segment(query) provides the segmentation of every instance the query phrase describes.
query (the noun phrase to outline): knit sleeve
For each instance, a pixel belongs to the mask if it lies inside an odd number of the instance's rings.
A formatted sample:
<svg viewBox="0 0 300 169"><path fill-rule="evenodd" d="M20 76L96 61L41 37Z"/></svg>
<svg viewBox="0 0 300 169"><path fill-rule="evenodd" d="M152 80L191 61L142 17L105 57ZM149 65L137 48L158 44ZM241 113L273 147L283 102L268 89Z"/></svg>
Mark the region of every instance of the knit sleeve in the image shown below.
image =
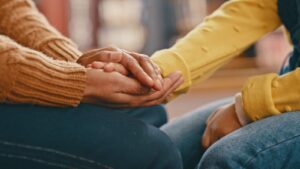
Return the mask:
<svg viewBox="0 0 300 169"><path fill-rule="evenodd" d="M39 51L57 60L72 61L76 61L81 55L81 53L73 42L59 33L55 28L50 25L46 19L37 9L34 3L30 0L0 0L0 33L8 36L24 46L28 47L35 50Z"/></svg>
<svg viewBox="0 0 300 169"><path fill-rule="evenodd" d="M300 68L295 70L282 76L279 76L275 73L257 76L250 78L244 86L242 93L245 114L253 121L259 120L271 116L278 115L282 113L300 110L300 104L299 100L300 96L300 88L299 84L300 80Z"/></svg>
<svg viewBox="0 0 300 169"><path fill-rule="evenodd" d="M178 92L185 92L190 86L196 82L205 80L217 70L236 56L253 43L263 36L279 27L281 22L277 12L277 0L230 0L222 6L211 15L206 18L203 23L198 26L187 35L181 39L172 47L155 53L152 58L161 68L164 76L168 76L172 72L179 70L182 72L185 80L184 84L178 89Z"/></svg>
<svg viewBox="0 0 300 169"><path fill-rule="evenodd" d="M0 83L0 103L22 103L61 107L66 106L75 106L79 104L82 98L86 83L85 68L75 63L55 60L52 59L39 52L23 47L6 37L0 35L0 74L1 78Z"/></svg>

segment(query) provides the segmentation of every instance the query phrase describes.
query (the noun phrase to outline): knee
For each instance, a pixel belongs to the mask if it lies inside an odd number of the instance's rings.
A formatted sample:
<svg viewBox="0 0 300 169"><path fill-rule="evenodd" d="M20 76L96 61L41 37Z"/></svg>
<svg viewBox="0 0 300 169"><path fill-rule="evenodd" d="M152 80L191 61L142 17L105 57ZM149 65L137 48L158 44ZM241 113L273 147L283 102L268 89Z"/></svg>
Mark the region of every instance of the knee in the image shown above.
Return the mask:
<svg viewBox="0 0 300 169"><path fill-rule="evenodd" d="M160 127L165 124L167 123L168 119L166 109L161 105L157 105L159 106L154 106L153 109L153 114L152 114L155 119L156 119L154 123L154 126L159 127Z"/></svg>
<svg viewBox="0 0 300 169"><path fill-rule="evenodd" d="M167 120L167 113L165 109L162 105L159 105L155 106L143 108L138 109L137 111L142 112L144 113L138 113L138 115L136 117L140 119L148 124L150 124L156 127L160 127L165 124L166 124Z"/></svg>
<svg viewBox="0 0 300 169"><path fill-rule="evenodd" d="M243 157L243 153L247 153L246 152L242 147L239 147L238 143L237 145L233 139L229 140L227 139L223 140L221 139L220 141L212 145L204 154L198 165L197 169L208 169L206 168L215 169L222 169L226 168L227 169L231 169L242 168L241 166L244 162Z"/></svg>
<svg viewBox="0 0 300 169"><path fill-rule="evenodd" d="M148 145L146 144L145 146L149 147L151 152L155 152L152 155L152 160L149 160L152 162L151 167L152 168L160 168L165 169L169 168L176 169L181 169L182 167L182 162L180 153L176 146L174 144L167 135L158 129L157 129L153 127L151 131L149 132L147 137L148 141L147 140Z"/></svg>

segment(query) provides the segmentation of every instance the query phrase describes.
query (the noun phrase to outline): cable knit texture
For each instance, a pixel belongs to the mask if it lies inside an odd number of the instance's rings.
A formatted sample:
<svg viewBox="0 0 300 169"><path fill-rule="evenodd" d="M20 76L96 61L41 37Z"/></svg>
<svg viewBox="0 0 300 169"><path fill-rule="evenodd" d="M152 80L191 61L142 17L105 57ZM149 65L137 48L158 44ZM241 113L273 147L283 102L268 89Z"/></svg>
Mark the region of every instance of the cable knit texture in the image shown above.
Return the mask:
<svg viewBox="0 0 300 169"><path fill-rule="evenodd" d="M86 83L86 69L74 62L81 54L72 42L68 39L64 37L50 25L47 21L37 10L33 3L28 0L0 0L0 34L0 50L0 103L26 103L51 106L75 106L79 104L82 98Z"/></svg>
<svg viewBox="0 0 300 169"><path fill-rule="evenodd" d="M51 26L43 15L39 13L36 7L32 1L28 0L0 0L0 33L8 36L24 46L28 47L35 50L40 51L47 55L56 59L68 61L76 61L81 54L81 53L77 48L71 41L60 34L56 29Z"/></svg>

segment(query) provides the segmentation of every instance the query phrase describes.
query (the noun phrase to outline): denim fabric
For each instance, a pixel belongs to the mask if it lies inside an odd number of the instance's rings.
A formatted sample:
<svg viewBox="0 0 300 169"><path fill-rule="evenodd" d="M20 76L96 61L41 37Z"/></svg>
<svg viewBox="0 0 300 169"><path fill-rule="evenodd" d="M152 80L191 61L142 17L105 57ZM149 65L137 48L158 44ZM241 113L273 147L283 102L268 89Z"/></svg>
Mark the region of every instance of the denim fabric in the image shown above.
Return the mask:
<svg viewBox="0 0 300 169"><path fill-rule="evenodd" d="M1 104L0 109L0 168L7 169L110 169L182 169L180 154L167 136L153 125L149 125L141 121L142 120L159 126L166 122L166 114L164 109L160 106L146 108L121 110L111 109L89 105L81 105L76 108L55 108L26 105L9 105Z"/></svg>
<svg viewBox="0 0 300 169"><path fill-rule="evenodd" d="M192 169L196 167L198 169L296 169L300 167L300 112L292 112L264 119L250 124L224 137L214 144L209 149L204 150L201 145L201 141L205 126L205 121L211 113L221 106L233 100L228 98L202 108L162 127L163 131L165 131L177 146L180 150L182 156L185 169Z"/></svg>

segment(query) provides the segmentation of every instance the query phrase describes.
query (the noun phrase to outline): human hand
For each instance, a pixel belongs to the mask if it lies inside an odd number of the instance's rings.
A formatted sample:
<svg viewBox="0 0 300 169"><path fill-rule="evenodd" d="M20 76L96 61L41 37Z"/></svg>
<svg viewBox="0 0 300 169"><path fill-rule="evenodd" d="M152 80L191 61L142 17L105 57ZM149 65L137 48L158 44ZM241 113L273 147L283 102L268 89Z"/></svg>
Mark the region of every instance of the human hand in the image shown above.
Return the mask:
<svg viewBox="0 0 300 169"><path fill-rule="evenodd" d="M234 131L242 127L237 117L235 110L235 103L232 103L220 108L213 113L211 114L206 123L207 125L204 134L202 138L202 144L204 148L206 148L210 147L210 146L221 138Z"/></svg>
<svg viewBox="0 0 300 169"><path fill-rule="evenodd" d="M103 71L108 73L113 72L117 72L125 76L129 76L130 75L127 69L122 65L118 63L113 63L109 62L109 63L97 61L96 61L92 63L88 65L87 64L87 68L100 69L104 70Z"/></svg>
<svg viewBox="0 0 300 169"><path fill-rule="evenodd" d="M107 63L111 62L114 63L118 63L122 65L140 82L146 86L152 88L156 90L162 90L163 86L163 82L160 71L159 67L152 62L149 57L145 55L127 51L112 47L106 47L108 48L97 49L87 52L82 55L77 62L82 65L86 67L96 61ZM107 72L112 71L105 66L102 68Z"/></svg>
<svg viewBox="0 0 300 169"><path fill-rule="evenodd" d="M87 86L84 93L84 97L83 102L91 103L95 104L99 104L112 107L130 107L151 106L161 104L168 96L171 93L183 83L183 79L181 73L177 72L173 73L168 77L163 80L163 85L162 90L158 91L152 91L148 88L142 85L137 81L133 78L127 77L117 72L107 73L100 69L87 69Z"/></svg>

